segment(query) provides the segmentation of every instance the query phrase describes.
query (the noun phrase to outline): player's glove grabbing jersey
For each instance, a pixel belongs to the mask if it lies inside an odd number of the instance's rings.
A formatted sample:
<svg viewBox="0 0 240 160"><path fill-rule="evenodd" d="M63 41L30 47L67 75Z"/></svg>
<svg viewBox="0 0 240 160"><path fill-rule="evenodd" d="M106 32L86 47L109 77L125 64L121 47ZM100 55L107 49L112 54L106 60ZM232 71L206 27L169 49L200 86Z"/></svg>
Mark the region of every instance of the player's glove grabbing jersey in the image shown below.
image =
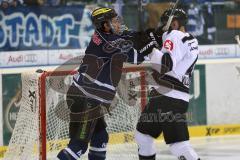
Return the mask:
<svg viewBox="0 0 240 160"><path fill-rule="evenodd" d="M109 103L110 104L116 93L116 88L121 77L123 64L125 62L135 63L144 61L144 55L135 53L133 47L133 42L129 40L125 40L127 35L122 35L122 36L100 32L101 31L96 31L93 35L88 47L87 48L82 63L79 68L78 73L74 76L73 81L74 79L74 85L78 87L85 96L93 98L105 103Z"/></svg>
<svg viewBox="0 0 240 160"><path fill-rule="evenodd" d="M124 31L123 35L129 40L133 42L133 46L135 50L136 49L139 54L146 56L150 54L152 52L153 48L157 48L160 49L162 45L162 36L163 32L162 31L162 27L159 27L159 28L155 30L155 29L150 28L144 31L135 32L133 31Z"/></svg>
<svg viewBox="0 0 240 160"><path fill-rule="evenodd" d="M189 102L189 93L190 79L192 75L196 61L197 61L199 52L198 47L198 40L188 33L184 33L176 30L172 30L171 32L165 32L163 35L163 45L161 51L157 50L153 50L150 56L153 69L159 73L153 73L153 77L158 84L158 85L154 87L160 93L173 98L182 99Z"/></svg>

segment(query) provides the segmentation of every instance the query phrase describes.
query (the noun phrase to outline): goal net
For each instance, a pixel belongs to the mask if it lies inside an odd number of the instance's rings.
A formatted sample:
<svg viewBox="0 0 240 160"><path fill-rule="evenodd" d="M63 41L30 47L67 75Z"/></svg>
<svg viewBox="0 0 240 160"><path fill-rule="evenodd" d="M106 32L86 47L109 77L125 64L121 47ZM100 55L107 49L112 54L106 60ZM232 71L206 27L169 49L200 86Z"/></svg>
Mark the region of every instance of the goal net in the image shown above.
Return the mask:
<svg viewBox="0 0 240 160"><path fill-rule="evenodd" d="M26 73L22 74L22 94L21 105L13 133L6 154L5 152L4 160L52 160L57 159L56 156L59 151L67 146L69 140L68 137L69 132L68 129L69 123L66 103L64 103L66 98L66 92L72 80L73 71L57 71L53 72L33 73ZM110 115L106 113L105 117L108 127L107 127L110 137L109 143L107 147L107 160L124 159L137 159L137 147L133 141L133 135L141 110L145 106L147 99L147 91L145 77L145 72L143 67L125 67L118 87L118 91L111 105L114 107ZM120 153L127 153L124 155L120 155ZM63 110L59 110L60 107ZM84 159L86 159L86 153Z"/></svg>

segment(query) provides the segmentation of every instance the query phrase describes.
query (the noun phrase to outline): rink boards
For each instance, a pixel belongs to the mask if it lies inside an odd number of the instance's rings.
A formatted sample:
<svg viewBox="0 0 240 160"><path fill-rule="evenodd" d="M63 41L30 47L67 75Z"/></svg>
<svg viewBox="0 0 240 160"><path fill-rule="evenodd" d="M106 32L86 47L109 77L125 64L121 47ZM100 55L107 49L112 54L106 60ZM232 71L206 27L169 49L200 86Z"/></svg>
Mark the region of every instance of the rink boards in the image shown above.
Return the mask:
<svg viewBox="0 0 240 160"><path fill-rule="evenodd" d="M239 116L240 112L240 108L238 107L240 103L240 59L233 59L217 60L211 59L213 60L199 60L198 65L205 65L206 93L206 115L207 125L201 126L193 126L189 127L191 137L208 137L226 135L235 135L240 134L240 121ZM134 142L134 138L133 133L119 133L115 134L110 134L110 144L123 144L127 142L130 143ZM8 74L24 72L24 71L29 72L36 70L41 67L31 68L30 66L29 68L9 69L1 69L0 74ZM3 129L1 121L0 126L0 145L2 145ZM0 147L0 158L2 157L7 147ZM67 144L67 140L63 142L59 142L59 146L64 146ZM47 70L51 70L55 67L42 67L40 68ZM0 103L0 113L2 113L2 103ZM193 96L197 97L199 93L197 92ZM0 89L2 89L2 85L0 82ZM2 114L0 114L0 119L2 119ZM221 125L223 124L231 124L229 125ZM162 137L158 138L162 140ZM1 77L0 80L1 83Z"/></svg>

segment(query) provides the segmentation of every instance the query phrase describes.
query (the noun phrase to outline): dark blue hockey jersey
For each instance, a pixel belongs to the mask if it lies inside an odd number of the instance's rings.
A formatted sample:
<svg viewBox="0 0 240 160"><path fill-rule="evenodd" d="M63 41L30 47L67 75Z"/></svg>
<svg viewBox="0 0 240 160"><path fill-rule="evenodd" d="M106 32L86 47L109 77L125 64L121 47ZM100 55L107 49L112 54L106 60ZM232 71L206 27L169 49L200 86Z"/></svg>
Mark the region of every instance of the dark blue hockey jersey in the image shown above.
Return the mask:
<svg viewBox="0 0 240 160"><path fill-rule="evenodd" d="M116 88L121 77L123 65L124 62L135 63L144 61L144 55L138 54L134 52L133 45L132 41L128 40L130 35L125 34L121 36L112 34L104 33L99 31L95 31L89 44L85 52L85 57L84 55L83 61L78 70L78 74L75 75L73 79L74 81L74 85L78 87L85 96L91 98L98 100L105 103L111 103L114 97L116 92Z"/></svg>

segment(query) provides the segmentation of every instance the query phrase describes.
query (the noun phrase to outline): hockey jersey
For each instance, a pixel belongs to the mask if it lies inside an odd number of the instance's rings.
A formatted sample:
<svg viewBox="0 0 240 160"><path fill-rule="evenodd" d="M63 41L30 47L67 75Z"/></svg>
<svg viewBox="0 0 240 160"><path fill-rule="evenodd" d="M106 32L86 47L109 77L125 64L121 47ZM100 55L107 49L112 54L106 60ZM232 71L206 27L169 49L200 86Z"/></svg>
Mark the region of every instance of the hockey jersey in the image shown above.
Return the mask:
<svg viewBox="0 0 240 160"><path fill-rule="evenodd" d="M195 64L198 58L199 51L197 39L192 36L191 34L182 32L177 30L171 30L173 31L163 33L163 45L161 51L154 49L150 56L151 61L153 68L159 70L159 68L154 67L157 63L160 67L162 64L162 58L164 54L169 54L171 59L171 69L159 77L154 77L158 85L155 85L154 88L160 93L166 96L178 99L181 99L185 101L189 101L190 96L189 95L190 80L192 76Z"/></svg>
<svg viewBox="0 0 240 160"><path fill-rule="evenodd" d="M92 38L85 52L85 55L76 75L74 75L73 80L74 85L78 87L81 92L87 97L95 99L105 103L111 104L116 92L116 88L121 77L123 64L124 62L135 63L139 62L144 60L144 56L142 56L134 52L132 41L128 40L128 35L122 35L122 36L101 32L96 30L92 37Z"/></svg>

